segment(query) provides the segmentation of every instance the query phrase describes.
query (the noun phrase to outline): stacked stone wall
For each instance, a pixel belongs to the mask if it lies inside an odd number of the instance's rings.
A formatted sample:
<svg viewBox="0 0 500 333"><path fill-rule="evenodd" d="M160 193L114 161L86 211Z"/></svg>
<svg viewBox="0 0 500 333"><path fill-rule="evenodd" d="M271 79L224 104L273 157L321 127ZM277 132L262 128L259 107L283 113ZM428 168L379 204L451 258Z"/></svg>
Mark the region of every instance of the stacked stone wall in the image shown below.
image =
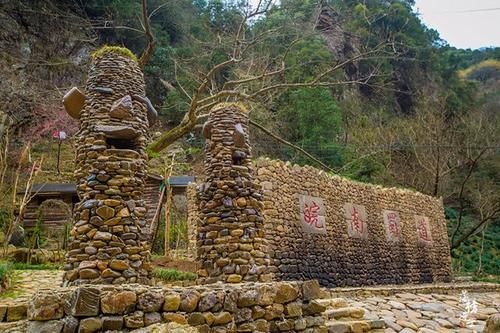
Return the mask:
<svg viewBox="0 0 500 333"><path fill-rule="evenodd" d="M330 176L312 167L302 167L279 161L261 160L256 163L257 182L263 187L264 199L265 234L270 246L270 253L276 278L286 280L318 279L325 286L354 286L380 284L423 283L450 280L451 262L446 223L441 199L406 190L387 188L355 182L336 176Z"/></svg>
<svg viewBox="0 0 500 333"><path fill-rule="evenodd" d="M316 280L305 282L291 282L228 284L205 285L187 288L163 288L135 285L107 286L84 286L40 291L32 297L28 307L28 333L49 332L53 333L64 332L81 332L114 331L124 332L162 322L175 322L196 327L199 332L281 332L279 331L318 333L327 332L322 315L326 308L314 299L320 298L321 291Z"/></svg>
<svg viewBox="0 0 500 333"><path fill-rule="evenodd" d="M243 281L268 281L272 278L268 271L270 261L267 244L264 234L264 219L261 212L262 198L259 187L255 182L248 138L248 114L239 104L230 104L217 105L210 112L208 120L203 129L203 133L206 139L206 158L205 165L206 179L198 188L199 209L201 214L197 222L197 260L200 265L199 274L201 283L211 283L217 281L236 283ZM192 217L197 218L195 213Z"/></svg>
<svg viewBox="0 0 500 333"><path fill-rule="evenodd" d="M71 237L66 259L64 280L66 285L89 283L100 284L139 283L149 283L150 260L149 244L143 240L141 228L145 226L146 205L143 196L147 167L146 147L148 122L146 106L144 102L145 87L143 74L136 61L124 56L110 52L93 59L86 85L83 108L77 116L80 120L80 129L76 136L76 146L77 150L75 175L80 203L76 205L74 212L74 224L70 233Z"/></svg>

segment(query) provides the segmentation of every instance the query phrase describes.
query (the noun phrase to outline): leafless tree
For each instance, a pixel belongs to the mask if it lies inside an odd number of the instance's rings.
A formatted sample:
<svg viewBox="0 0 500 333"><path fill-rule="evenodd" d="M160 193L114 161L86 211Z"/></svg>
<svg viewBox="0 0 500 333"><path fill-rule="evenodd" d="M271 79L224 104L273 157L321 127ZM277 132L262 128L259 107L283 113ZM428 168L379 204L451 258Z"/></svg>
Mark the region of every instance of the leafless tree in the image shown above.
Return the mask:
<svg viewBox="0 0 500 333"><path fill-rule="evenodd" d="M460 151L461 166L463 170L463 174L457 190L452 195L456 195L458 203L456 223L452 232L450 240L451 248L456 248L467 239L478 232L485 229L488 224L496 220L500 217L500 195L498 185L490 179L477 178L475 175L480 165L484 160L492 158L496 153L496 141L498 137L498 116L494 113L490 113L480 107L475 110L472 110L460 119L461 124L460 126L463 130ZM473 224L467 226L465 231L462 230L464 226L464 217L467 206L473 209L475 217Z"/></svg>
<svg viewBox="0 0 500 333"><path fill-rule="evenodd" d="M362 77L354 79L347 79L340 74L347 65L366 59L389 56L391 52L388 47L389 43L382 43L373 48L360 52L351 58L340 61L332 61L328 63L316 64L318 74L308 80L287 81L286 74L291 68L286 66L286 61L290 52L297 43L312 35L317 33L312 25L309 32L305 32L290 42L287 49L276 57L260 54L259 50L263 43L284 32L278 29L249 34L249 22L266 13L272 4L272 1L259 1L256 6L246 6L241 13L241 20L234 32L223 36L219 36L219 45L215 45L211 50L224 50L226 59L199 73L190 73L190 82L182 82L177 76L178 71L183 70L181 60L174 59L176 78L176 86L189 102L186 112L178 125L160 136L149 148L152 152L159 152L194 129L207 115L210 109L218 103L231 101L236 102L255 103L271 97L287 89L307 87L330 87L353 84L367 84L371 78L380 74L376 65L370 73ZM279 141L296 149L310 158L321 164L322 168L331 169L300 148L270 132L254 121L250 121L253 125ZM229 79L221 80L220 75L228 72L232 73ZM304 64L296 64L296 66L315 66L315 64ZM195 85L195 89L186 89L186 83L191 87Z"/></svg>

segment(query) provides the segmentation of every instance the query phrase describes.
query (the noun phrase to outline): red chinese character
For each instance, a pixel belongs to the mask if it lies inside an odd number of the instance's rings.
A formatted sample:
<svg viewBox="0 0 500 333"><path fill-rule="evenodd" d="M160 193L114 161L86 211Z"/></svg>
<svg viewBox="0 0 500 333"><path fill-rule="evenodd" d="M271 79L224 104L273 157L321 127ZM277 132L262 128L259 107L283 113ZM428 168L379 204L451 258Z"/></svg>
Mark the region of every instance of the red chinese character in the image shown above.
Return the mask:
<svg viewBox="0 0 500 333"><path fill-rule="evenodd" d="M352 228L358 232L358 233L363 234L364 228L364 223L355 207L353 207L351 215L352 220L351 221Z"/></svg>
<svg viewBox="0 0 500 333"><path fill-rule="evenodd" d="M387 216L388 218L388 223L389 233L392 235L399 237L400 233L399 227L397 222L398 222L397 214L392 212L390 214L389 212Z"/></svg>
<svg viewBox="0 0 500 333"><path fill-rule="evenodd" d="M306 203L304 203L304 213L303 211L304 217L304 221L308 224L317 228L320 229L324 228L324 226L319 224L319 213L320 207L313 201L311 206L310 206Z"/></svg>
<svg viewBox="0 0 500 333"><path fill-rule="evenodd" d="M417 225L417 229L418 235L420 239L426 241L430 241L430 238L428 233L427 226L425 218L420 218L418 221Z"/></svg>

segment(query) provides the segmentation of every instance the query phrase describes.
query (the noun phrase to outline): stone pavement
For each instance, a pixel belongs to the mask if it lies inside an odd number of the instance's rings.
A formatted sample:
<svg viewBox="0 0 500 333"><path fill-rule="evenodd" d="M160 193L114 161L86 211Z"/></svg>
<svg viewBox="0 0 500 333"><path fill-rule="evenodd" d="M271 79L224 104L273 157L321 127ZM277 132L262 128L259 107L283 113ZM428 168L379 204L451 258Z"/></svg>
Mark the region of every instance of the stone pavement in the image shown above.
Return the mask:
<svg viewBox="0 0 500 333"><path fill-rule="evenodd" d="M30 296L40 289L52 288L61 285L64 272L57 270L22 270L20 271L15 271L13 279L14 284L12 288L10 288L5 297L0 296L0 305L19 301L29 299Z"/></svg>
<svg viewBox="0 0 500 333"><path fill-rule="evenodd" d="M440 286L432 285L424 286L403 286L364 288L341 288L337 289L321 302L329 307L325 314L329 328L329 332L336 333L358 332L411 333L429 333L436 332L440 333L457 332L464 333L483 332L488 317L500 312L500 293L497 285L473 284L462 284L456 285L444 284ZM462 292L468 289L472 290L467 293L468 302L464 301ZM468 314L465 308L469 305L471 309ZM483 289L491 288L489 292ZM428 293L429 290L436 291Z"/></svg>
<svg viewBox="0 0 500 333"><path fill-rule="evenodd" d="M13 287L8 290L5 294L0 294L0 321L17 321L26 317L26 313L27 303L31 296L37 291L41 289L49 289L60 285L62 282L63 271L53 270L26 270L22 271L15 271L13 278Z"/></svg>

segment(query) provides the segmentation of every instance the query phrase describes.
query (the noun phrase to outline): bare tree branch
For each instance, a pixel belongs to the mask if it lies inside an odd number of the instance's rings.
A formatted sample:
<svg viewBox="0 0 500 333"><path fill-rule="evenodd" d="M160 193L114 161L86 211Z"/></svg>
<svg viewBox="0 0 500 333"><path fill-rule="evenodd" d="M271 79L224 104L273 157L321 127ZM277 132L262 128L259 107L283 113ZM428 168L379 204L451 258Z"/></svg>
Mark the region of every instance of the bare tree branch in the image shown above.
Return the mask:
<svg viewBox="0 0 500 333"><path fill-rule="evenodd" d="M264 127L258 123L252 120L249 120L249 123L257 128L263 132L279 142L292 148L308 158L313 161L320 165L321 167L327 171L334 172L335 172L335 170L331 168L315 157L300 147L280 137L268 130Z"/></svg>
<svg viewBox="0 0 500 333"><path fill-rule="evenodd" d="M150 19L148 15L147 6L147 0L142 0L142 7L143 21L142 23L144 28L144 32L147 38L148 43L145 49L141 55L138 61L140 68L143 69L152 56L154 52L155 44L156 46L156 41L152 33L150 25Z"/></svg>
<svg viewBox="0 0 500 333"><path fill-rule="evenodd" d="M477 156L470 161L471 162L468 171L461 184L458 198L460 207L459 208L459 215L457 219L457 224L453 232L450 241L452 245L455 239L458 232L461 227L463 217L464 209L464 197L465 187L467 183L471 177L474 170L478 162L487 150L486 147L479 152Z"/></svg>
<svg viewBox="0 0 500 333"><path fill-rule="evenodd" d="M458 247L466 240L475 233L482 227L486 225L489 221L496 219L499 216L500 212L500 205L496 205L498 206L495 208L488 214L466 232L459 238L452 243L451 245L451 249L454 249Z"/></svg>
<svg viewBox="0 0 500 333"><path fill-rule="evenodd" d="M199 73L200 82L194 92L188 92L181 83L177 75L177 71L180 67L178 61L174 60L174 74L180 90L189 101L189 107L178 126L163 134L148 148L152 151L158 152L193 129L198 123L200 114L205 113L218 103L229 101L256 101L269 96L273 93L288 89L314 87L332 87L341 85L360 84L367 84L373 77L377 76L378 69L376 65L370 74L363 78L336 81L331 78L332 74L344 68L351 63L382 55L386 50L387 43L381 43L374 48L338 63L331 64L323 69L322 62L314 64L318 66L320 73L305 82L286 82L285 77L280 77L294 67L285 65L285 61L291 49L299 41L310 35L306 33L290 42L284 53L272 58L268 55L262 57L258 51L251 55L247 54L251 48L256 50L259 43L268 38L278 36L272 31L265 31L248 40L245 34L249 19L265 13L270 8L272 1L262 0L257 2L256 7L247 6L246 10L241 13L241 20L234 34L225 38L220 37L217 49L221 48L227 52L227 58L213 66L205 73ZM218 75L231 69L232 78L222 83ZM213 57L213 45L206 44L207 53L203 55L209 59ZM298 67L307 65L307 62L294 65ZM285 32L282 37L289 36L289 32ZM193 75L192 72L185 75Z"/></svg>

